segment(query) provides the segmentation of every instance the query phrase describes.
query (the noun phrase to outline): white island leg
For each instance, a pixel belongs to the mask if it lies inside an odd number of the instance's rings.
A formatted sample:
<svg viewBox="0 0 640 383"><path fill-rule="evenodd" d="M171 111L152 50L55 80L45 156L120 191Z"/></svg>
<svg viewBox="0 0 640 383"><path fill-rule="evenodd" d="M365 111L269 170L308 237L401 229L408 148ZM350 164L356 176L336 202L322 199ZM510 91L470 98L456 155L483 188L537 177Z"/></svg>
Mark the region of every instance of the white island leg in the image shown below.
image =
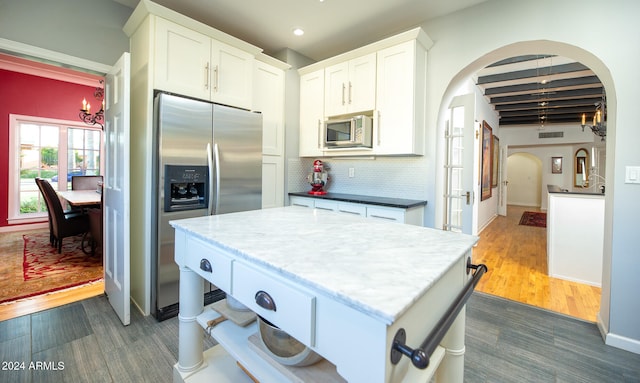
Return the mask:
<svg viewBox="0 0 640 383"><path fill-rule="evenodd" d="M196 320L197 315L202 314L204 305L203 300L204 290L203 279L196 273L185 267L180 267L179 302L179 312L178 316L179 324L179 349L178 362L174 369L181 375L180 381L191 372L198 370L203 364L203 338L202 329ZM174 382L176 377L174 373Z"/></svg>
<svg viewBox="0 0 640 383"><path fill-rule="evenodd" d="M440 344L445 350L446 354L439 367L436 374L436 382L450 382L463 383L464 379L464 366L465 340L466 306L461 309L457 317L454 321Z"/></svg>

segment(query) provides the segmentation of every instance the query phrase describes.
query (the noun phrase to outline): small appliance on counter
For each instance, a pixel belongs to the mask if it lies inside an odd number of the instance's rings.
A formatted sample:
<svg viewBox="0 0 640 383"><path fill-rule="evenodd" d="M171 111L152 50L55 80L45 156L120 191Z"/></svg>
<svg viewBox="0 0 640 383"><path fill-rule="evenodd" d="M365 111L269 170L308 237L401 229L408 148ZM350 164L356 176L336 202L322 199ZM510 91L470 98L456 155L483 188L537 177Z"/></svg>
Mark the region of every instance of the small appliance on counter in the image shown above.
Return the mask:
<svg viewBox="0 0 640 383"><path fill-rule="evenodd" d="M328 193L324 189L326 186L329 178L328 173L324 170L324 166L322 160L315 160L313 164L313 172L307 175L307 181L311 184L312 188L308 193L314 195L324 195Z"/></svg>

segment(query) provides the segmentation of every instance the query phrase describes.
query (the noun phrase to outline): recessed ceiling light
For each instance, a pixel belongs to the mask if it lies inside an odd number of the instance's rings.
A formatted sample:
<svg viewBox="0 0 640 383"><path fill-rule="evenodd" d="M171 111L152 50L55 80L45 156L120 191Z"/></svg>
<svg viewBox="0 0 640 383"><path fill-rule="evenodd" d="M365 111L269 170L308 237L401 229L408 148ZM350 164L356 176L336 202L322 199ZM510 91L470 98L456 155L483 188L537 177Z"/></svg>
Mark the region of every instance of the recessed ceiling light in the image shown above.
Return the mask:
<svg viewBox="0 0 640 383"><path fill-rule="evenodd" d="M301 36L304 35L304 30L300 28L294 28L293 30L293 34L297 36Z"/></svg>

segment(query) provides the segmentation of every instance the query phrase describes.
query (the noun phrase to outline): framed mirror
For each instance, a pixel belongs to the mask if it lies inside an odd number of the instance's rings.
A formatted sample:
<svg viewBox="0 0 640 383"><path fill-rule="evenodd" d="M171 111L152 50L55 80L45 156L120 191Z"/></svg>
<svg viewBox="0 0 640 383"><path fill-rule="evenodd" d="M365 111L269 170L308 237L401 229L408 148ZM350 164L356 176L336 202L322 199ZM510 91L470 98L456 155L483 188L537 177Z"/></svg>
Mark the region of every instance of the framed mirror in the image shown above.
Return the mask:
<svg viewBox="0 0 640 383"><path fill-rule="evenodd" d="M574 158L574 187L580 187L585 188L589 187L589 180L588 182L589 174L589 154L588 150L584 148L581 148L576 151Z"/></svg>

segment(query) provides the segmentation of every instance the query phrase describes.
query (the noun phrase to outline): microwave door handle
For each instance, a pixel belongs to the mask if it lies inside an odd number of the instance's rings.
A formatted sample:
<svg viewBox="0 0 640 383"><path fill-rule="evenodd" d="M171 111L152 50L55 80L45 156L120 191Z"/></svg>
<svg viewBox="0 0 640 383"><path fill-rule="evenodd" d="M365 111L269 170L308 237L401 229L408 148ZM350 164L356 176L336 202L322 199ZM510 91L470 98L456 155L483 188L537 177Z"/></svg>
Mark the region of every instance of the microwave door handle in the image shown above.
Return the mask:
<svg viewBox="0 0 640 383"><path fill-rule="evenodd" d="M352 143L356 143L356 119L352 119L351 122L350 136L350 140Z"/></svg>

